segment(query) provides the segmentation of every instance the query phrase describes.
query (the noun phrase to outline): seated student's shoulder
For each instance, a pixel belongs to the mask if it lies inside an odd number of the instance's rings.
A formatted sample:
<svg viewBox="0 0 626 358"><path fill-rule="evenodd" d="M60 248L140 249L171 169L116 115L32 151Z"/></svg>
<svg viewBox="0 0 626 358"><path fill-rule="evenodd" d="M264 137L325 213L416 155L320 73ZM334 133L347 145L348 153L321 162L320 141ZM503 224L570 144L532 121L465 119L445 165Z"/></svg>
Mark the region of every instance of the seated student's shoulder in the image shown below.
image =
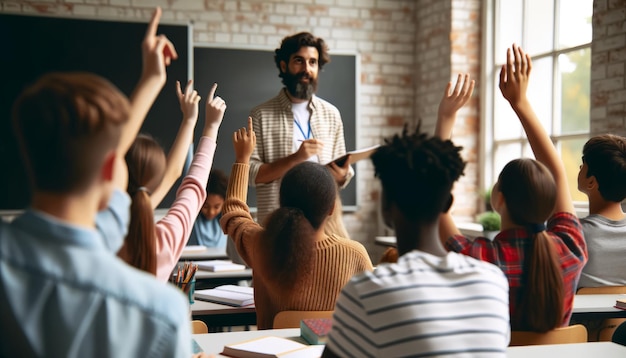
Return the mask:
<svg viewBox="0 0 626 358"><path fill-rule="evenodd" d="M107 260L94 261L93 268L90 272L91 280L98 283L98 289L101 293L103 299L128 310L135 311L139 313L161 321L165 324L176 326L184 322L188 315L188 304L187 299L180 290L169 284L158 281L155 276L131 267L115 256L111 255Z"/></svg>

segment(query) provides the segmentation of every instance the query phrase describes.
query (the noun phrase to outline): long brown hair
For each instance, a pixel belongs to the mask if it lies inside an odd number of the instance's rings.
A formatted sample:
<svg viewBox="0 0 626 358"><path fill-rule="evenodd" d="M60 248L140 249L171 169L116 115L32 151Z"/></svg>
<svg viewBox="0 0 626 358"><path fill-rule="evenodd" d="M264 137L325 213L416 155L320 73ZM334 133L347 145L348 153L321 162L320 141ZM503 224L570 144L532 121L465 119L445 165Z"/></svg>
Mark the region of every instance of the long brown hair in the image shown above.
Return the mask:
<svg viewBox="0 0 626 358"><path fill-rule="evenodd" d="M308 276L313 269L315 240L314 235L328 217L334 205L337 188L333 177L325 167L319 164L310 162L304 162L290 169L284 176L281 182L280 193L280 207L276 210L266 219L264 232L261 239L262 243L259 247L262 264L266 269L268 276L268 282L272 282L282 287L293 287L296 280Z"/></svg>
<svg viewBox="0 0 626 358"><path fill-rule="evenodd" d="M128 166L129 176L128 192L132 199L131 208L131 215L128 233L123 246L117 255L131 265L139 269L156 275L156 235L153 209L150 194L157 189L161 182L165 171L166 159L163 149L153 138L140 133L126 155L126 162Z"/></svg>
<svg viewBox="0 0 626 358"><path fill-rule="evenodd" d="M504 198L510 218L515 224L526 227L532 241L524 253L524 263L522 271L522 284L518 294L516 311L512 313L511 321L512 329L528 331L545 332L560 326L563 318L564 296L564 283L559 260L551 238L545 230L544 223L554 211L556 200L556 185L554 179L548 169L540 162L530 159L517 159L508 163L500 174L497 185Z"/></svg>

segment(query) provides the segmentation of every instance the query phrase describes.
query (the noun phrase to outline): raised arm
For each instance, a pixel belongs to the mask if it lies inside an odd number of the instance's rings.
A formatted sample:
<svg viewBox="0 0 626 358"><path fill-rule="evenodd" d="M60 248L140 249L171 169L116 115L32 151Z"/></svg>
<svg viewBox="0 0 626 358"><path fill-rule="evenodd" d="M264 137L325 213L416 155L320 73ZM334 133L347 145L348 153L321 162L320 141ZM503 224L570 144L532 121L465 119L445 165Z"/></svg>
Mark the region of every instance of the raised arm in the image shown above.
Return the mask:
<svg viewBox="0 0 626 358"><path fill-rule="evenodd" d="M452 82L448 82L439 105L438 114L438 119L436 124L435 135L445 140L450 139L456 118L456 114L459 109L468 102L471 97L475 85L475 81L470 79L469 74L459 74L453 90L452 86ZM439 228L439 235L443 243L450 237L454 235L460 235L461 233L458 229L449 211L440 215Z"/></svg>
<svg viewBox="0 0 626 358"><path fill-rule="evenodd" d="M160 92L166 81L166 67L174 60L178 57L177 53L173 44L169 41L165 35L157 35L157 30L162 11L160 7L156 7L142 43L142 73L138 83L130 97L131 107L130 117L123 131L118 148L119 153L123 156L128 151L141 127L146 116L154 101Z"/></svg>
<svg viewBox="0 0 626 358"><path fill-rule="evenodd" d="M201 98L193 88L193 81L189 79L183 95L179 80L176 83L176 91L183 117L177 136L168 154L166 170L163 178L158 188L152 193L151 198L153 209L155 209L163 199L177 180L182 174L186 158L190 147L193 141L193 136L198 116L198 104Z"/></svg>
<svg viewBox="0 0 626 358"><path fill-rule="evenodd" d="M530 56L524 53L520 47L514 44L511 49L507 49L507 63L501 68L499 87L504 98L508 101L518 117L524 129L536 159L549 169L555 180L557 188L557 194L555 212L568 212L575 215L575 211L570 194L564 166L550 138L537 117L527 97L527 91L532 65Z"/></svg>

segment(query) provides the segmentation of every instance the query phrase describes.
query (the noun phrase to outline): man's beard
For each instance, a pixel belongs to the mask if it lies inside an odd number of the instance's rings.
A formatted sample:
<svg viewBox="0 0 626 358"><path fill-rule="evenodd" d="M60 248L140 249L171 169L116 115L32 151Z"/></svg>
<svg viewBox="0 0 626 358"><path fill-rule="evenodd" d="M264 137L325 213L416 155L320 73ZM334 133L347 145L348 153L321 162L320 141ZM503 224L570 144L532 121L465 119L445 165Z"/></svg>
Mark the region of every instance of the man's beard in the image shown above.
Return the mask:
<svg viewBox="0 0 626 358"><path fill-rule="evenodd" d="M306 100L310 100L317 89L317 78L308 77L309 81L308 83L302 83L301 79L307 75L305 73L293 74L287 71L288 72L283 73L283 83L286 87L290 95L296 98Z"/></svg>

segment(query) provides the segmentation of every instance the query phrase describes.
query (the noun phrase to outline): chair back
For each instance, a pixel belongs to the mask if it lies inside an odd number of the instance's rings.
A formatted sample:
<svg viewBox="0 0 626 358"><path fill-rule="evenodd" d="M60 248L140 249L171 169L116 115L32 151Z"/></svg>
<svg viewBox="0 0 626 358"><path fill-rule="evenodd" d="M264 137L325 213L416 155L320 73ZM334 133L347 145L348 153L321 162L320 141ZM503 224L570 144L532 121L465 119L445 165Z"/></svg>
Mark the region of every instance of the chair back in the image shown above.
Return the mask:
<svg viewBox="0 0 626 358"><path fill-rule="evenodd" d="M290 328L300 328L300 322L302 319L317 318L332 318L333 312L335 311L281 311L276 314L274 318L273 325L273 329Z"/></svg>
<svg viewBox="0 0 626 358"><path fill-rule="evenodd" d="M620 344L626 346L626 322L624 322L619 325L616 329L613 335L611 340L612 342Z"/></svg>
<svg viewBox="0 0 626 358"><path fill-rule="evenodd" d="M581 295L592 294L626 294L626 286L604 286L600 287L587 287L579 288L576 293Z"/></svg>
<svg viewBox="0 0 626 358"><path fill-rule="evenodd" d="M191 321L192 327L192 334L201 334L208 333L208 327L203 321L199 320L193 320Z"/></svg>
<svg viewBox="0 0 626 358"><path fill-rule="evenodd" d="M544 333L521 331L511 331L511 340L509 346L539 345L550 344L582 343L588 340L586 327L580 324L570 326L557 328Z"/></svg>
<svg viewBox="0 0 626 358"><path fill-rule="evenodd" d="M589 334L590 341L611 341L614 334L618 326L624 322L626 322L626 318L608 318L603 320L597 325L590 329ZM626 286L603 286L599 287L584 287L577 290L576 294L582 295L597 294L626 294Z"/></svg>

